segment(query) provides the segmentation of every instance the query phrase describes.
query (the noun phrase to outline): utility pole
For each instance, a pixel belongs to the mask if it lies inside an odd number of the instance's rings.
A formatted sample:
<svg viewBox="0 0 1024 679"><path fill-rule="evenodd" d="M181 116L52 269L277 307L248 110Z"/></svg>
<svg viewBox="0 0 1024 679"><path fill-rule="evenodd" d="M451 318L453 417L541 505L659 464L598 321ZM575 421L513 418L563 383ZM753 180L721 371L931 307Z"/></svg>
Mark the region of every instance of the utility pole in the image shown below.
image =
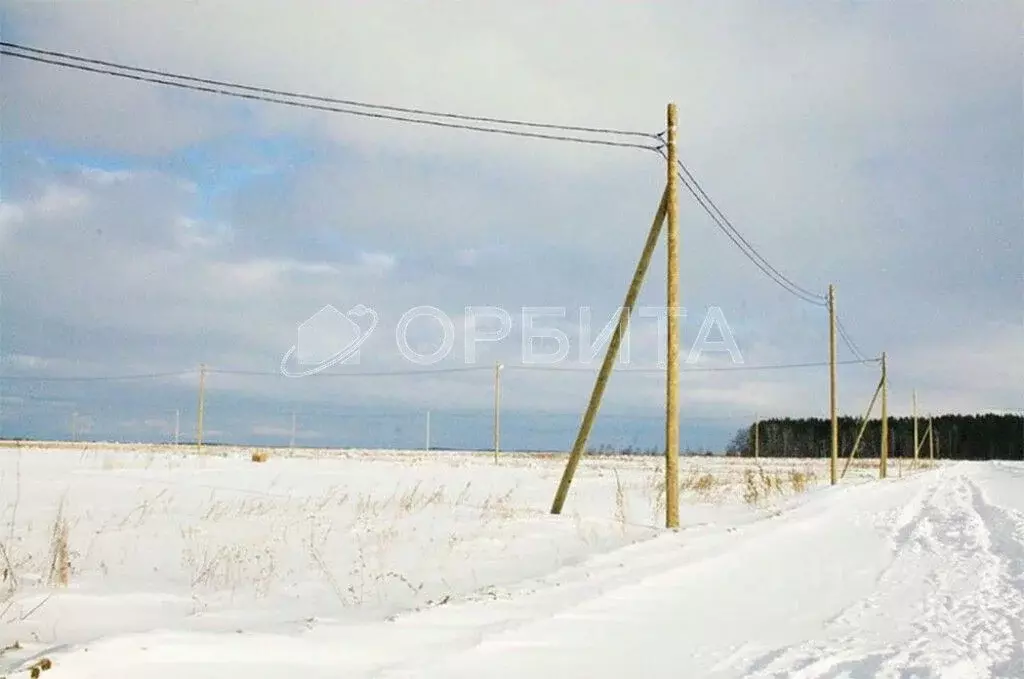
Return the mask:
<svg viewBox="0 0 1024 679"><path fill-rule="evenodd" d="M836 360L836 324L834 286L830 283L828 293L829 335L830 392L831 436L831 450L830 475L831 485L837 485L838 436Z"/></svg>
<svg viewBox="0 0 1024 679"><path fill-rule="evenodd" d="M500 403L501 391L500 376L504 366L500 362L495 364L494 381L494 463L498 464L498 457L500 446Z"/></svg>
<svg viewBox="0 0 1024 679"><path fill-rule="evenodd" d="M666 425L666 486L666 528L679 528L678 485L679 427L679 349L680 335L677 317L679 306L679 246L677 140L677 109L675 103L669 103L667 110L667 284L666 304L668 308L667 323Z"/></svg>
<svg viewBox="0 0 1024 679"><path fill-rule="evenodd" d="M755 460L759 460L759 422L760 424L759 416L755 416L754 435L754 456Z"/></svg>
<svg viewBox="0 0 1024 679"><path fill-rule="evenodd" d="M928 431L929 449L929 458L931 463L934 463L935 455L935 446L933 424L933 419L931 415L929 415Z"/></svg>
<svg viewBox="0 0 1024 679"><path fill-rule="evenodd" d="M200 364L199 386L197 420L197 453L202 454L203 434L203 424L205 401L205 386L206 368L205 364Z"/></svg>
<svg viewBox="0 0 1024 679"><path fill-rule="evenodd" d="M887 379L887 355L883 351L881 359L881 379L882 383L881 404L881 440L879 477L884 480L887 476L887 470L889 446L888 417L887 392L888 388Z"/></svg>
<svg viewBox="0 0 1024 679"><path fill-rule="evenodd" d="M912 393L913 430L914 446L914 465L916 469L919 457L919 448L920 446L918 424L917 403L917 393L915 388Z"/></svg>

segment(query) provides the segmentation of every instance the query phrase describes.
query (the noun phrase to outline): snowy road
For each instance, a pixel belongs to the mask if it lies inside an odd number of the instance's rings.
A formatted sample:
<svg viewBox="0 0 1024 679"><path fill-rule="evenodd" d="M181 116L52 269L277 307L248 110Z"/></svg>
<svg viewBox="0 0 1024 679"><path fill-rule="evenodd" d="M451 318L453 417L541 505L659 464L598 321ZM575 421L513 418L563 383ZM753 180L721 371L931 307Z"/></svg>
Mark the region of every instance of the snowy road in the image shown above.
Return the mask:
<svg viewBox="0 0 1024 679"><path fill-rule="evenodd" d="M1024 465L963 463L889 481L820 488L757 520L721 520L604 552L490 594L400 614L389 620L310 625L301 631L227 633L166 628L105 636L94 641L45 650L54 667L44 675L56 679L142 676L157 679L244 676L248 678L465 677L715 677L1024 677Z"/></svg>
<svg viewBox="0 0 1024 679"><path fill-rule="evenodd" d="M690 561L686 554L700 545L681 535L662 547L677 551L681 564L600 593L575 606L536 619L512 631L488 634L470 650L445 654L427 669L411 668L407 676L462 677L482 676L675 677L1024 677L1024 467L964 465L934 472L912 481L860 487L824 495L785 516L738 532L728 544Z"/></svg>

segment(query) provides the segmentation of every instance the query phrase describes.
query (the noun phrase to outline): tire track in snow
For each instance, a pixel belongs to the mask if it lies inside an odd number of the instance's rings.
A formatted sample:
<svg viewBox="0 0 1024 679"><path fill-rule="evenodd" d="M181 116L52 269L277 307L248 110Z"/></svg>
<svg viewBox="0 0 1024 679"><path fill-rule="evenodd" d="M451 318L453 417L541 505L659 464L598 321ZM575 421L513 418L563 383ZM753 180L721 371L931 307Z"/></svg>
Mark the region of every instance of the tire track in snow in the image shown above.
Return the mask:
<svg viewBox="0 0 1024 679"><path fill-rule="evenodd" d="M840 613L825 626L827 640L799 644L766 653L747 666L747 676L796 677L803 679L824 677L877 676L886 677L945 676L945 671L965 676L1024 677L1024 628L1024 519L1019 514L988 503L977 485L960 472L949 470L931 489L915 497L894 517L891 532L894 550L894 562L880 573L876 593ZM891 638L894 631L902 634L901 644L890 641L872 644L873 639Z"/></svg>
<svg viewBox="0 0 1024 679"><path fill-rule="evenodd" d="M987 500L983 491L974 481L968 481L971 489L973 506L988 528L990 549L1002 559L1007 588L1016 590L1017 596L1007 601L1008 622L1017 640L1010 657L1006 661L993 665L993 674L997 676L1014 677L1024 677L1024 611L1024 516L1019 512L993 504Z"/></svg>

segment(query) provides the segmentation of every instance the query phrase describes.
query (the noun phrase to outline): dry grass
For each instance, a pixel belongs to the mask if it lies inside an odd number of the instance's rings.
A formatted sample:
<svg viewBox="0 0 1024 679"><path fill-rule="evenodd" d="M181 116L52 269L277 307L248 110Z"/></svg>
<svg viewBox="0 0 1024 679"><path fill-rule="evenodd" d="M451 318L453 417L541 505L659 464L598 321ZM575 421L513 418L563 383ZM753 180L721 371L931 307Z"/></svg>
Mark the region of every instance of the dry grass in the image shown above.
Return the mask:
<svg viewBox="0 0 1024 679"><path fill-rule="evenodd" d="M63 497L58 507L57 516L52 527L50 549L48 581L53 586L67 587L70 581L71 565L69 542L69 529L67 520L64 514L65 501Z"/></svg>
<svg viewBox="0 0 1024 679"><path fill-rule="evenodd" d="M48 658L41 658L34 663L28 668L29 676L33 679L39 679L41 672L51 669L52 663Z"/></svg>
<svg viewBox="0 0 1024 679"><path fill-rule="evenodd" d="M615 518L624 531L626 527L628 514L626 491L617 470L615 470L616 491L615 498L616 503Z"/></svg>
<svg viewBox="0 0 1024 679"><path fill-rule="evenodd" d="M346 492L344 479L315 493L294 496L286 475L299 460L289 460L287 451L247 448L238 452L231 465L267 462L272 453L285 481L280 487L275 476L266 491L203 486L176 500L167 489L145 494L106 518L102 507L79 516L62 503L55 521L51 514L36 522L36 543L31 551L0 537L0 623L2 627L5 590L13 592L16 574L31 574L34 583L62 586L98 571L114 579L134 557L113 552L110 545L124 541L110 532L137 531L153 519L176 518L184 507L190 512L187 522L174 525L180 550L171 553L172 576L180 575L181 587L201 606L208 593L254 594L257 599L276 595L283 585L311 573L329 600L332 596L344 607L386 597L410 598L425 593L444 570L481 554L492 560L507 558L508 544L492 536L506 529L520 537L534 528L521 525L520 519L547 513L540 500L525 492L520 498L511 483L492 493L465 479L449 486L413 479L366 493ZM583 473L604 479L605 488L614 492L572 514L579 542L588 543L608 540L608 530L660 527L664 519L665 479L661 459L611 457L587 460ZM778 495L804 493L822 475L820 462L790 461L762 465L738 460L733 464L694 459L682 461L680 490L687 501L757 505ZM443 549L429 553L439 559L431 575L420 574L420 563L406 553L406 543L439 515L444 521L449 511L457 517L451 528L437 537ZM454 466L466 466L466 457L354 451L348 456L408 464L439 460ZM152 463L152 457L100 456L93 463L111 469ZM550 463L532 455L509 456L504 460L543 474ZM609 510L613 508L615 525L609 526ZM84 531L81 521L97 523ZM267 479L264 473L252 469L257 478ZM644 520L649 505L652 521ZM560 472L561 460L551 466ZM35 556L25 568L28 554Z"/></svg>
<svg viewBox="0 0 1024 679"><path fill-rule="evenodd" d="M705 473L698 476L693 485L694 490L700 495L706 497L710 495L717 485L718 483L715 476L710 473Z"/></svg>

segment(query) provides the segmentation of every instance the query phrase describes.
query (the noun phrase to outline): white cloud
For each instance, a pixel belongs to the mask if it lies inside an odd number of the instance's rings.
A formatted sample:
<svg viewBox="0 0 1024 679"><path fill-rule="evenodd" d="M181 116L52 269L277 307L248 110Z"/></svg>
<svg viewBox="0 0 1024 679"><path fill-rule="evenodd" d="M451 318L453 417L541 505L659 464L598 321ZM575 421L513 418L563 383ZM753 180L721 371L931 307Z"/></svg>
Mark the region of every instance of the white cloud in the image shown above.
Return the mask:
<svg viewBox="0 0 1024 679"><path fill-rule="evenodd" d="M345 97L471 113L661 131L668 99L680 103L681 153L720 206L769 260L807 287L838 283L841 313L866 351L889 350L895 379L924 382L943 353L967 351L961 340L984 313L1001 314L1020 281L987 281L980 273L1014 265L992 253L1014 252L1021 235L962 227L964 213L976 224L1011 223L1020 187L996 191L988 177L1019 176L1020 158L1003 159L998 149L1019 148L1021 120L1006 114L999 99L1019 86L1018 12L1012 4L828 3L676 5L602 2L389 6L382 3L221 3L15 5L7 14L26 42L144 66ZM218 169L217 143L252 139L251 171L277 171L205 205L209 187L190 161L163 171L85 169L75 178L47 168L18 188L17 202L0 204L0 258L17 300L22 327L59 323L71 351L103 332L172 367L206 361L238 367L271 366L293 341L294 325L323 305L367 301L386 316L422 302L456 310L473 303L617 306L621 300L663 182L663 166L655 154L512 139L235 102L3 59L5 140L92 154L166 160L173 152ZM683 302L690 308L723 305L749 363L801 361L825 356L825 318L770 286L682 193ZM821 375L688 374L692 405L748 411L778 407L821 408ZM966 405L1005 394L999 366L1020 348L1001 344L944 375L947 402ZM591 382L585 377L542 377L508 403L571 408L583 402ZM366 396L477 402L483 386L470 377L420 390L379 383L365 386ZM609 399L621 406L659 402L658 380L617 379ZM316 152L293 169L260 143L296 136ZM664 255L659 249L643 295L655 305L664 298ZM844 408L872 386L869 372L844 377ZM657 337L642 330L633 349L652 352ZM270 388L217 376L240 391ZM245 12L246 32L222 31ZM963 292L949 296L930 275ZM975 300L994 300L988 313Z"/></svg>
<svg viewBox="0 0 1024 679"><path fill-rule="evenodd" d="M4 245L5 240L24 222L25 210L17 205L0 201L0 245Z"/></svg>
<svg viewBox="0 0 1024 679"><path fill-rule="evenodd" d="M78 212L88 204L88 195L85 191L69 186L58 184L52 184L46 187L42 194L29 208L33 215L45 218L61 217Z"/></svg>
<svg viewBox="0 0 1024 679"><path fill-rule="evenodd" d="M17 353L13 353L4 357L5 362L14 367L34 369L39 369L48 367L52 362L51 360L43 357Z"/></svg>
<svg viewBox="0 0 1024 679"><path fill-rule="evenodd" d="M84 167L80 170L84 176L99 185L104 186L121 182L128 180L132 175L131 171L123 170L118 170L114 171L91 167Z"/></svg>
<svg viewBox="0 0 1024 679"><path fill-rule="evenodd" d="M383 275L393 270L397 264L397 259L393 254L377 252L361 252L359 256L359 261L361 268L375 275Z"/></svg>

